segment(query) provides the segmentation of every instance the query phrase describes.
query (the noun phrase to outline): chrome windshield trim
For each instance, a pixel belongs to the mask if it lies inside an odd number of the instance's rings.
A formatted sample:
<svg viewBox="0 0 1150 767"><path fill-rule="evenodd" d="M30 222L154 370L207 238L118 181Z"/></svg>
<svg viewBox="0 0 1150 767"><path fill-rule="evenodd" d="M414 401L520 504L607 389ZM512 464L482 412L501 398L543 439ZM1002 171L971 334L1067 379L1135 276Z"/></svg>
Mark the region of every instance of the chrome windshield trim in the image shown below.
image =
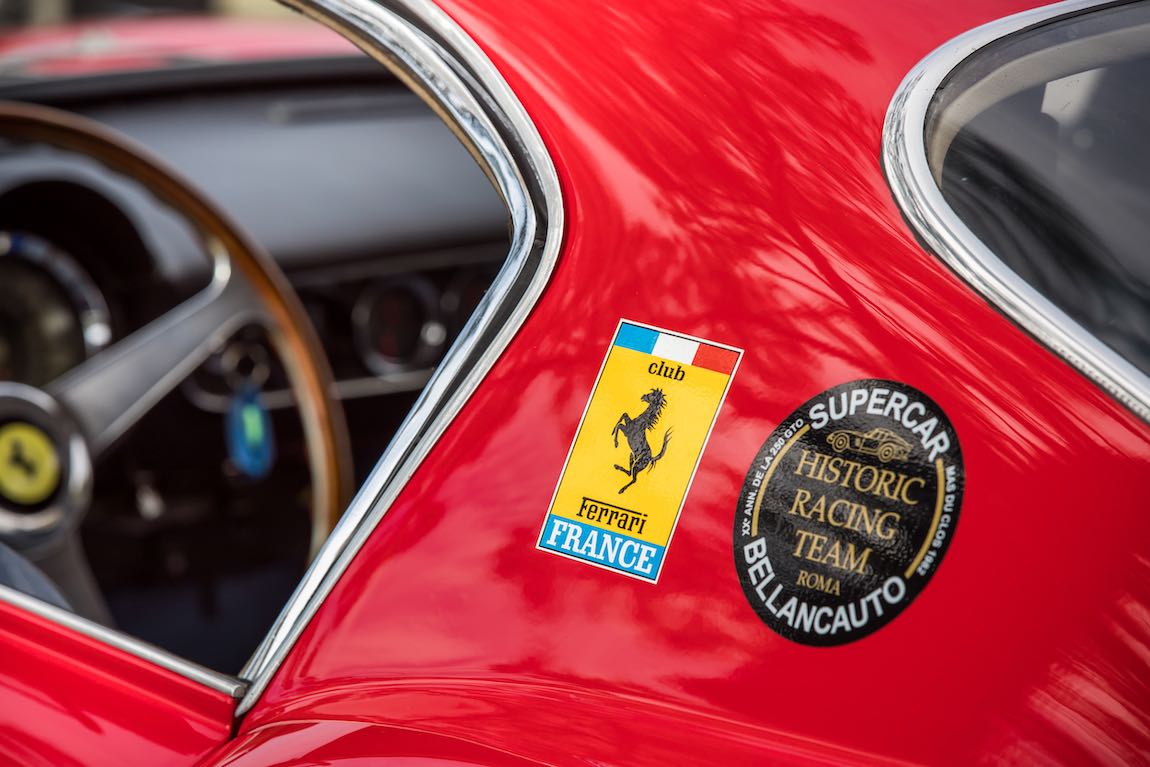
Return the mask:
<svg viewBox="0 0 1150 767"><path fill-rule="evenodd" d="M563 206L557 174L542 140L526 112L488 57L450 17L428 0L280 0L344 34L387 65L427 99L475 154L506 201L512 225L510 254L483 301L435 373L369 477L319 553L269 633L239 676L251 683L237 710L237 717L253 707L303 631L405 485L514 336L540 296L553 270L563 236Z"/></svg>
<svg viewBox="0 0 1150 767"><path fill-rule="evenodd" d="M1060 17L1111 4L1094 0L1071 0L997 20L961 35L932 52L910 71L898 88L888 110L883 130L882 155L886 176L896 202L913 230L951 269L994 306L1143 419L1150 422L1150 377L1095 337L1016 274L974 235L947 203L933 177L927 160L926 127L935 93L956 68L974 53L1006 36Z"/></svg>
<svg viewBox="0 0 1150 767"><path fill-rule="evenodd" d="M165 650L88 620L65 610L8 587L0 585L0 600L29 613L120 650L236 699L241 698L246 690L246 684L237 679L182 659Z"/></svg>

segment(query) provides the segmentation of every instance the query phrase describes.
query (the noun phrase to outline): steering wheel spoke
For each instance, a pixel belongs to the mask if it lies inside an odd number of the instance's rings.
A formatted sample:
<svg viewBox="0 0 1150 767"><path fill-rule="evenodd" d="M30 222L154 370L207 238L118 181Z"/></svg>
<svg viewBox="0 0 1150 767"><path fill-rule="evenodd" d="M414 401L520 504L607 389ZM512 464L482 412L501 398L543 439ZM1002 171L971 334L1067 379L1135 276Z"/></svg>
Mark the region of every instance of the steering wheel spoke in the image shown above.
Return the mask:
<svg viewBox="0 0 1150 767"><path fill-rule="evenodd" d="M16 382L0 382L0 539L44 565L80 612L102 622L108 617L77 537L92 497L94 461L245 324L263 324L297 402L304 437L311 488L312 544L324 538L350 495L351 465L346 425L340 404L332 395L332 377L321 345L288 281L264 252L218 208L148 153L86 119L39 106L0 102L0 137L10 141L45 144L86 157L140 184L186 219L203 236L214 262L213 280L207 288L144 327L102 351L42 389Z"/></svg>
<svg viewBox="0 0 1150 767"><path fill-rule="evenodd" d="M268 323L268 319L250 284L238 270L233 270L226 256L218 255L212 282L207 288L160 317L49 384L45 389L77 419L86 437L93 458L98 457L242 326L255 322Z"/></svg>

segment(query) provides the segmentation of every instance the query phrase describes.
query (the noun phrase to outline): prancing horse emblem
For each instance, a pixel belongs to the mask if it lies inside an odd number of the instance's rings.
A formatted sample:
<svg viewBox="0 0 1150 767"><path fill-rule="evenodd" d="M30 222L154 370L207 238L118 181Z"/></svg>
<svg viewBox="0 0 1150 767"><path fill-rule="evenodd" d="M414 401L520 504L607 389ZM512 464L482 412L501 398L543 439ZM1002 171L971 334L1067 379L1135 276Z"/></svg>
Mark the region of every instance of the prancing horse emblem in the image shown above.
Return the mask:
<svg viewBox="0 0 1150 767"><path fill-rule="evenodd" d="M21 470L29 478L33 478L37 473L36 465L29 458L25 456L22 442L14 440L12 443L11 452L8 458L8 464L13 467Z"/></svg>
<svg viewBox="0 0 1150 767"><path fill-rule="evenodd" d="M662 446L658 454L653 454L647 439L646 433L655 427L667 402L663 390L655 388L640 398L649 405L641 414L634 418L629 417L625 412L621 415L612 432L615 448L619 446L618 436L620 431L625 435L630 451L628 468L615 464L614 468L630 476L630 481L619 490L620 494L636 482L639 473L645 469L653 469L655 464L664 456L673 430L668 428L663 437Z"/></svg>

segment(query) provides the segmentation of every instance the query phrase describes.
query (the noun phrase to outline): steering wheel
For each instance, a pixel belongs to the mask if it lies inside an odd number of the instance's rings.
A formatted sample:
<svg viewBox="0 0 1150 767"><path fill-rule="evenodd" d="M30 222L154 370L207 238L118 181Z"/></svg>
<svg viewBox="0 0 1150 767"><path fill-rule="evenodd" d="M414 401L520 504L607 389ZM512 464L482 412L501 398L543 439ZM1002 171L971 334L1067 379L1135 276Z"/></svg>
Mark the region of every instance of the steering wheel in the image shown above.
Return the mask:
<svg viewBox="0 0 1150 767"><path fill-rule="evenodd" d="M199 232L214 264L209 287L41 388L0 381L0 540L36 562L54 580L78 614L106 623L110 619L79 541L79 525L90 504L94 466L106 450L243 325L262 324L284 367L301 416L311 477L312 552L316 550L344 509L352 485L349 443L344 413L333 393L332 375L319 340L299 300L277 265L228 217L159 160L93 121L46 107L0 102L0 140L43 144L83 155L137 182L180 214Z"/></svg>

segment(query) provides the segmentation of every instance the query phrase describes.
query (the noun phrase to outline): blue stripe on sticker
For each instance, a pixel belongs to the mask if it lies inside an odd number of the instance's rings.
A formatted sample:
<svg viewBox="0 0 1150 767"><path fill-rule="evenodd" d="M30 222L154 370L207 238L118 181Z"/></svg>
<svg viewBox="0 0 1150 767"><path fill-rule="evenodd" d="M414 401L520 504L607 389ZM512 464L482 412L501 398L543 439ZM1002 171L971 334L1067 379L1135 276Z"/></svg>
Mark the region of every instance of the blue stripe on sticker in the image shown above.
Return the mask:
<svg viewBox="0 0 1150 767"><path fill-rule="evenodd" d="M665 551L665 547L551 514L548 518L539 544L542 548L629 574L654 582L658 576Z"/></svg>
<svg viewBox="0 0 1150 767"><path fill-rule="evenodd" d="M654 330L623 322L619 328L614 345L649 354L653 351L656 342L659 336L659 332Z"/></svg>

